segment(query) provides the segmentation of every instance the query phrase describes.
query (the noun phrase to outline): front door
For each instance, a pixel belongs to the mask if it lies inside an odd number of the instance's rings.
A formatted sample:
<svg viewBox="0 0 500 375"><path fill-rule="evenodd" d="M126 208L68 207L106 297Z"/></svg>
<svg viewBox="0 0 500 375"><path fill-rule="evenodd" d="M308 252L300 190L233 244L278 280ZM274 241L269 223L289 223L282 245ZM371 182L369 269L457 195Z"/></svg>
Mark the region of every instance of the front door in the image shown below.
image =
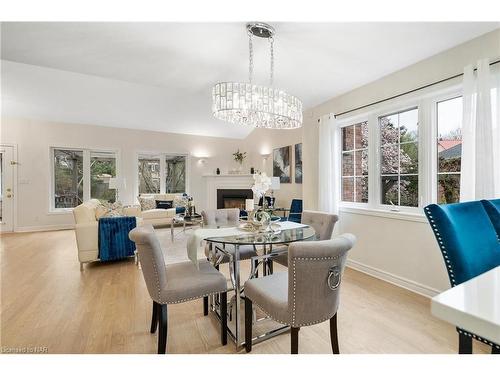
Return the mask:
<svg viewBox="0 0 500 375"><path fill-rule="evenodd" d="M1 226L0 228L1 232L9 232L13 231L14 213L14 169L15 163L13 146L8 146L0 145L0 220Z"/></svg>

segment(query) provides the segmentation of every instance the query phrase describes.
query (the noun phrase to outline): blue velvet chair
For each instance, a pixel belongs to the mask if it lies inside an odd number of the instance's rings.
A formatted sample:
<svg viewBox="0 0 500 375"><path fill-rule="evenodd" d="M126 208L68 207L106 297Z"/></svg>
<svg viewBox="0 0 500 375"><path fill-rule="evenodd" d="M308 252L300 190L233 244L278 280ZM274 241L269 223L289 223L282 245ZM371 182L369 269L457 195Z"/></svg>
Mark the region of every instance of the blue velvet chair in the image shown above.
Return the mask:
<svg viewBox="0 0 500 375"><path fill-rule="evenodd" d="M496 230L499 241L500 241L500 199L497 199L493 200L482 200L481 202L483 205L492 222L492 223Z"/></svg>
<svg viewBox="0 0 500 375"><path fill-rule="evenodd" d="M423 209L426 215L434 233L444 259L450 281L452 287L471 279L500 265L500 245L495 228L482 202L478 201L468 202L444 205L431 204ZM493 343L472 333L457 327L459 338L459 354L472 354L472 338L473 338L492 346L492 353L500 353L500 343Z"/></svg>
<svg viewBox="0 0 500 375"><path fill-rule="evenodd" d="M281 221L290 221L298 223L301 223L303 207L303 201L300 199L293 199L291 203L290 211L288 217L283 217L282 216Z"/></svg>

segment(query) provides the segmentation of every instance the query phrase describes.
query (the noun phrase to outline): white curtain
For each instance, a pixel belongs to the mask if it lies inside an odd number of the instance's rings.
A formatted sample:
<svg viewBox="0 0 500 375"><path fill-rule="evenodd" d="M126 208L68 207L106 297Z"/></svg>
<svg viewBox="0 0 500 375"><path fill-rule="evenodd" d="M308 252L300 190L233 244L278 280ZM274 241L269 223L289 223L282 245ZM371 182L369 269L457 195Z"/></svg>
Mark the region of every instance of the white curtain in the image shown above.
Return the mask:
<svg viewBox="0 0 500 375"><path fill-rule="evenodd" d="M490 74L490 66L488 60L479 60L477 66L477 72L475 76L473 66L465 66L463 84L463 114L462 137L462 156L460 190L460 200L465 201L496 198L500 197L500 138L498 110L499 106L498 102L499 82L496 75Z"/></svg>
<svg viewBox="0 0 500 375"><path fill-rule="evenodd" d="M336 214L338 214L340 197L340 188L339 184L340 178L340 163L339 159L340 151L340 131L337 127L333 114L323 116L319 121L319 135L318 150L319 154L318 175L318 204L319 210Z"/></svg>

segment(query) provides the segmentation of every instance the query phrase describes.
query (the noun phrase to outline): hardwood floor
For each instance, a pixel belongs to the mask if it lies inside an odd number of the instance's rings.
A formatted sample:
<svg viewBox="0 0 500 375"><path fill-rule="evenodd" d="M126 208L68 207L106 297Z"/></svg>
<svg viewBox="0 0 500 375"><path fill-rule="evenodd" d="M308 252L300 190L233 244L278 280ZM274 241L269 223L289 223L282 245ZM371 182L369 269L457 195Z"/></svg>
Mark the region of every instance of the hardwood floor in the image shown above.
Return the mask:
<svg viewBox="0 0 500 375"><path fill-rule="evenodd" d="M1 349L45 347L49 353L156 353L157 335L149 333L152 302L147 292L141 272L132 260L103 264L96 263L85 266L84 272L79 271L74 231L68 230L47 232L15 234L3 234L1 238ZM458 340L455 328L431 316L428 299L348 268L344 276L338 320L340 353L456 353ZM204 317L201 300L169 306L169 326L167 353L235 353L235 348L231 340L224 348L220 343L218 323L212 316ZM328 321L315 326L301 328L299 335L299 353L331 353ZM290 353L290 334L285 334L253 346L252 353ZM488 348L475 342L474 352L489 352ZM276 264L275 272L285 270Z"/></svg>

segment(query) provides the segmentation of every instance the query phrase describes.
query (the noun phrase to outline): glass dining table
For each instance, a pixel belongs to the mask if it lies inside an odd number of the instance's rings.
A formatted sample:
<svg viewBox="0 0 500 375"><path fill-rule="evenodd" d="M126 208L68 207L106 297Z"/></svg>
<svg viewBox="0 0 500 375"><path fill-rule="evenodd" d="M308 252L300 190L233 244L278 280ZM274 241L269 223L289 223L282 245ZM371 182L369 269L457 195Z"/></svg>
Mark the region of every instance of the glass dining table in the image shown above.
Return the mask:
<svg viewBox="0 0 500 375"><path fill-rule="evenodd" d="M229 257L229 270L231 282L234 290L234 294L230 300L228 327L228 334L235 343L237 351L244 346L244 335L241 330L242 326L241 305L244 294L244 290L240 272L240 247L244 245L252 245L263 257L263 263L264 275L267 269L272 274L272 267L269 266L271 262L269 258L273 250L273 246L284 245L299 241L312 240L316 240L316 234L314 229L310 226L293 223L283 225L284 228L275 232L254 233L241 231L241 234L217 237L216 236L205 238L209 246L209 259L213 264L217 266L221 259L220 252L225 253L225 257ZM280 324L280 327L265 332L253 338L252 342L255 344L285 332L291 328ZM220 319L220 310L219 301L213 296L210 301L211 311ZM252 264L252 270L250 273L250 278L255 277L256 273ZM228 246L234 247L234 251L227 251ZM217 257L215 247L217 247Z"/></svg>

